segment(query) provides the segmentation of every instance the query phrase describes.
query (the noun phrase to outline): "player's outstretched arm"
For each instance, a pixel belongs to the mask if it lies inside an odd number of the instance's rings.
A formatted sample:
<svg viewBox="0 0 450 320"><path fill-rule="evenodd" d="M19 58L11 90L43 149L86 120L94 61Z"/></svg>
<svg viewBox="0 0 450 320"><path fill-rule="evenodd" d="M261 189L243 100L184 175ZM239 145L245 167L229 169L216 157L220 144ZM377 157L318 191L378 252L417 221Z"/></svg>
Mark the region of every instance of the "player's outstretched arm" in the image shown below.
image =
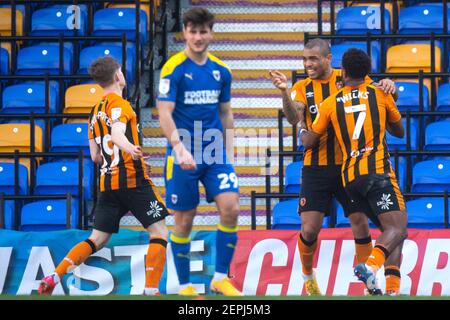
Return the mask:
<svg viewBox="0 0 450 320"><path fill-rule="evenodd" d="M137 160L143 157L142 151L140 146L132 145L125 135L126 129L126 124L118 121L112 124L112 142L121 150L128 153L132 156L133 160Z"/></svg>
<svg viewBox="0 0 450 320"><path fill-rule="evenodd" d="M290 124L295 125L301 121L301 116L304 112L304 107L305 107L302 103L292 100L288 88L287 81L287 77L282 73L276 70L269 72L273 85L281 91L283 104L283 111L287 119Z"/></svg>
<svg viewBox="0 0 450 320"><path fill-rule="evenodd" d="M103 163L103 156L102 156L100 148L97 144L94 139L89 139L89 146L91 158L94 163L98 165L102 165Z"/></svg>

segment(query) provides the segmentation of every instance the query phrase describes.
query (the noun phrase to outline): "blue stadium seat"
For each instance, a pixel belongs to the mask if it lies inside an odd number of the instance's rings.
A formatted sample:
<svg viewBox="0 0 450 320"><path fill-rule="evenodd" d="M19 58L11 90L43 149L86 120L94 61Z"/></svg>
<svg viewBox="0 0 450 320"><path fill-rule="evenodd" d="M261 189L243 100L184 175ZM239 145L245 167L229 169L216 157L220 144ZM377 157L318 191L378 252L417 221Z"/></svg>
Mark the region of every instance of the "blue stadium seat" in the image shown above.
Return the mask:
<svg viewBox="0 0 450 320"><path fill-rule="evenodd" d="M40 113L45 113L45 84L41 82L42 83L24 83L10 86L5 88L3 92L3 107L1 110L2 113L25 113L27 114L31 112ZM57 113L57 90L55 86L49 85L49 113Z"/></svg>
<svg viewBox="0 0 450 320"><path fill-rule="evenodd" d="M6 162L0 162L0 193L4 193L9 195L13 195L15 193L14 188L15 183L14 174L14 163ZM25 165L19 164L19 194L23 195L28 194L28 171Z"/></svg>
<svg viewBox="0 0 450 320"><path fill-rule="evenodd" d="M101 57L110 56L118 61L119 64L122 65L122 44L100 44L93 46L84 48L80 54L80 64L78 72L80 74L88 74L88 70L93 61ZM127 45L126 70L127 71L125 75L128 83L132 83L134 80L135 56L135 50L134 46Z"/></svg>
<svg viewBox="0 0 450 320"><path fill-rule="evenodd" d="M447 84L442 84L439 88L437 95L437 102L436 111L450 111L450 83L445 83Z"/></svg>
<svg viewBox="0 0 450 320"><path fill-rule="evenodd" d="M285 193L299 193L300 191L301 175L301 170L303 166L303 161L296 161L298 162L293 162L289 164L286 168L285 185Z"/></svg>
<svg viewBox="0 0 450 320"><path fill-rule="evenodd" d="M45 45L37 45L24 48L19 51L17 61L17 69L16 73L20 75L39 75L47 73L54 75L59 74L59 44L47 44ZM70 50L66 48L63 48L63 74L71 74L72 58Z"/></svg>
<svg viewBox="0 0 450 320"><path fill-rule="evenodd" d="M336 217L336 222L335 227L338 228L347 228L351 226L350 221L349 219L345 217L344 212L342 206L338 203L337 202ZM369 218L369 227L372 228L376 228L376 226Z"/></svg>
<svg viewBox="0 0 450 320"><path fill-rule="evenodd" d="M62 6L46 8L34 11L32 15L31 26L31 36L55 36L61 34L61 33L66 36L75 36L77 31L79 36L85 35L86 27L86 18L87 16L86 11L81 10L82 6L74 6Z"/></svg>
<svg viewBox="0 0 450 320"><path fill-rule="evenodd" d="M440 228L444 228L445 224L444 211L445 213L444 204L444 198L420 198L415 200L407 201L406 204L408 216L408 228L423 228L427 229Z"/></svg>
<svg viewBox="0 0 450 320"><path fill-rule="evenodd" d="M450 124L448 121L439 121L430 124L426 127L425 134L425 147L424 145L425 150L450 150L450 130L449 132Z"/></svg>
<svg viewBox="0 0 450 320"><path fill-rule="evenodd" d="M24 205L21 211L21 222L20 231L50 231L66 229L66 209L67 207L66 200L46 200L42 201L37 201ZM71 210L71 228L77 228L78 207L76 201L72 201Z"/></svg>
<svg viewBox="0 0 450 320"><path fill-rule="evenodd" d="M300 230L301 226L301 221L300 216L298 212L299 199L291 199L293 200L282 201L276 204L273 209L273 220L272 229L283 230L283 229L290 230ZM323 221L322 227L326 229L329 225L329 218L325 217Z"/></svg>
<svg viewBox="0 0 450 320"><path fill-rule="evenodd" d="M419 111L419 106L420 102L418 93L419 91L419 84L414 82L396 82L396 86L398 91L398 99L396 102L399 111ZM423 89L423 107L424 111L429 111L429 94L428 89L424 84Z"/></svg>
<svg viewBox="0 0 450 320"><path fill-rule="evenodd" d="M412 192L442 192L446 190L450 191L450 160L428 160L426 161L418 162L413 169Z"/></svg>
<svg viewBox="0 0 450 320"><path fill-rule="evenodd" d="M390 151L396 150L405 150L407 149L407 145L406 122L406 118L402 118L402 122L405 129L405 134L403 138L398 138L393 136L388 132L386 130L386 138L388 146ZM416 150L417 146L418 138L418 126L417 121L412 121L415 120L411 118L410 131L410 143L411 149L409 150Z"/></svg>
<svg viewBox="0 0 450 320"><path fill-rule="evenodd" d="M420 5L403 8L401 9L399 15L399 34L428 34L432 32L439 34L443 34L443 6L427 5Z"/></svg>
<svg viewBox="0 0 450 320"><path fill-rule="evenodd" d="M7 50L3 48L0 48L0 75L5 75L9 74L10 70L9 66L10 64L9 59L9 55Z"/></svg>
<svg viewBox="0 0 450 320"><path fill-rule="evenodd" d="M332 57L331 64L333 68L341 68L342 57L345 52L350 48L357 48L367 53L367 47L366 43L362 42L345 42L347 43L333 44L331 47L331 51ZM380 72L380 52L377 46L372 45L371 53L372 61L372 72Z"/></svg>
<svg viewBox="0 0 450 320"><path fill-rule="evenodd" d="M347 7L338 11L336 19L336 34L365 34L370 31L373 34L381 34L381 29L380 8L371 6L357 6L353 7ZM389 12L385 9L385 33L390 33L390 19Z"/></svg>
<svg viewBox="0 0 450 320"><path fill-rule="evenodd" d="M70 192L74 197L78 197L78 161L68 161L49 162L41 165L37 168L35 193L40 195L63 194ZM92 189L93 173L91 167L88 163L85 163L83 167L83 179L82 179L84 190L85 199L90 199L92 195Z"/></svg>
<svg viewBox="0 0 450 320"><path fill-rule="evenodd" d="M94 15L93 35L98 36L120 36L124 33L126 33L127 41L135 41L136 37L136 20L135 15L136 9L132 8L108 8L97 11ZM140 9L140 22L139 31L141 43L145 43L148 41L147 18L146 12Z"/></svg>
<svg viewBox="0 0 450 320"><path fill-rule="evenodd" d="M10 230L14 229L14 205L14 201L10 200L4 202L5 205L4 210L4 228L6 229L10 229Z"/></svg>
<svg viewBox="0 0 450 320"><path fill-rule="evenodd" d="M70 123L59 125L54 127L51 134L51 146L50 151L59 152L77 152L82 149L85 157L90 157L90 153L88 137L88 123Z"/></svg>

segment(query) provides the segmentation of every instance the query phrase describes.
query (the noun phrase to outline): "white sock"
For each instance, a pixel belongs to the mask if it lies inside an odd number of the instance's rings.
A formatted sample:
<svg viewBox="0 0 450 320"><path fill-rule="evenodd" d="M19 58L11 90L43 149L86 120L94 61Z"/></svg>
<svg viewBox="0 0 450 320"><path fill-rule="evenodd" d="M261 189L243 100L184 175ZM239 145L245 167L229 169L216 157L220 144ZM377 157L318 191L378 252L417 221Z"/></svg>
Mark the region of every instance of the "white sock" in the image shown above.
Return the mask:
<svg viewBox="0 0 450 320"><path fill-rule="evenodd" d="M215 281L219 281L227 277L227 274L218 272L215 272L214 275L214 277L213 277Z"/></svg>
<svg viewBox="0 0 450 320"><path fill-rule="evenodd" d="M158 293L159 293L159 289L157 288L151 288L145 287L144 290L144 294L150 296L154 295Z"/></svg>
<svg viewBox="0 0 450 320"><path fill-rule="evenodd" d="M192 285L192 283L187 283L185 284L180 284L179 289L180 287L180 290Z"/></svg>
<svg viewBox="0 0 450 320"><path fill-rule="evenodd" d="M60 282L60 278L58 274L56 272L52 274L53 278L55 282L55 284L58 284Z"/></svg>

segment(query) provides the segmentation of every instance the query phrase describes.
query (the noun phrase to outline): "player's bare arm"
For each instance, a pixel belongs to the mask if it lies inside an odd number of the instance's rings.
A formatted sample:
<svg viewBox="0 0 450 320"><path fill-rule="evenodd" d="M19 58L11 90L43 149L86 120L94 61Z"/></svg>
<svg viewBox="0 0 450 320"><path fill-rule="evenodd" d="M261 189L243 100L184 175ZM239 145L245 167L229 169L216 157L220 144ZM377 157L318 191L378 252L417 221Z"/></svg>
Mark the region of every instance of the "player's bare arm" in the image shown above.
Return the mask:
<svg viewBox="0 0 450 320"><path fill-rule="evenodd" d="M140 146L132 145L125 135L126 129L126 124L119 122L115 122L112 126L112 142L121 150L128 153L132 156L133 160L137 160L143 157L142 151Z"/></svg>
<svg viewBox="0 0 450 320"><path fill-rule="evenodd" d="M314 132L310 131L309 131L305 128L301 128L300 131L300 135L303 146L305 150L310 149L315 147L319 144L320 140L320 135Z"/></svg>
<svg viewBox="0 0 450 320"><path fill-rule="evenodd" d="M288 89L287 82L287 77L282 73L276 70L269 72L274 86L280 90L282 95L283 107L283 111L287 119L290 124L295 125L301 120L301 116L304 112L305 105L302 103L292 100Z"/></svg>
<svg viewBox="0 0 450 320"><path fill-rule="evenodd" d="M220 109L219 114L222 125L224 132L223 136L224 142L226 149L227 155L230 162L233 163L234 157L234 120L230 102L225 103L220 103Z"/></svg>
<svg viewBox="0 0 450 320"><path fill-rule="evenodd" d="M404 127L402 122L401 120L399 121L394 123L386 122L386 130L392 135L399 138L403 138L405 133Z"/></svg>
<svg viewBox="0 0 450 320"><path fill-rule="evenodd" d="M103 159L100 148L99 147L95 141L94 139L89 139L89 147L92 161L96 164L98 165L102 165L103 163Z"/></svg>
<svg viewBox="0 0 450 320"><path fill-rule="evenodd" d="M185 147L181 142L179 134L172 116L175 106L175 102L163 101L158 101L157 107L158 109L160 124L164 134L173 148L176 157L180 165L183 170L195 170L197 166L194 159L192 155Z"/></svg>

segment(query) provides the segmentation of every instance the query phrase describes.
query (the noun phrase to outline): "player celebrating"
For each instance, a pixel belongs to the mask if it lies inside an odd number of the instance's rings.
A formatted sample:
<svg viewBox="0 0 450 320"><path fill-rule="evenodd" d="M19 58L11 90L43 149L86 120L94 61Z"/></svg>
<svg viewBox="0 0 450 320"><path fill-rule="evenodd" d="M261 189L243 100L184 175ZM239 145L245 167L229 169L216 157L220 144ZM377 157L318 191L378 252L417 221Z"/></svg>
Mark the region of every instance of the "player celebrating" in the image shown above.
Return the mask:
<svg viewBox="0 0 450 320"><path fill-rule="evenodd" d="M39 294L50 294L66 273L82 263L92 254L104 247L110 239L112 233L118 233L120 219L130 210L149 233L150 241L146 258L146 276L144 294L149 295L159 295L158 285L164 269L168 231L164 220L168 213L166 207L146 171L146 167L139 142L139 136L136 115L129 102L123 99L121 95L126 83L119 64L112 57L104 57L94 61L90 67L89 72L92 77L104 90L104 97L93 107L89 120L90 128L88 132L91 157L94 162L101 166L100 173L100 193L95 210L93 231L89 238L75 245L57 267L54 273L42 279L38 290Z"/></svg>
<svg viewBox="0 0 450 320"><path fill-rule="evenodd" d="M159 88L158 107L161 128L168 140L168 146L165 173L167 207L174 210L175 220L174 229L170 236L171 245L174 255L174 260L180 285L179 295L199 295L190 281L189 271L190 234L199 201L199 180L204 185L208 202L215 201L220 215L220 223L217 230L216 251L216 270L210 287L211 291L230 296L243 295L234 286L227 275L237 240L237 222L239 211L238 181L233 167L229 162L234 156L232 141L225 141L226 131L234 129L233 118L230 105L232 76L229 68L220 60L208 52L208 45L211 40L214 17L207 9L195 8L186 12L183 17L183 32L186 42L185 50L175 55L167 61L162 69ZM217 147L211 150L209 143L212 139Z"/></svg>
<svg viewBox="0 0 450 320"><path fill-rule="evenodd" d="M357 207L359 212L365 212L380 228L382 232L365 263L358 264L354 271L359 280L363 281L370 292L379 292L376 276L377 270L386 263L387 276L390 281L387 285L387 294L394 295L399 294L400 284L400 269L401 251L403 243L407 236L407 218L405 204L389 159L389 155L385 138L386 129L394 136L403 137L404 131L400 114L391 95L386 94L373 86L365 83L364 79L371 70L371 60L364 51L352 48L345 53L342 60L343 72L345 87L337 93L326 99L319 108L319 112L312 126L312 132L303 132L305 148L310 148L317 144L331 122L343 154L342 177L343 183L352 203Z"/></svg>
<svg viewBox="0 0 450 320"><path fill-rule="evenodd" d="M363 213L357 212L352 206L342 184L340 173L342 162L342 154L331 126L329 126L326 133L321 136L319 144L313 148L305 149L302 173L302 186L300 194L299 213L301 215L302 225L298 241L298 246L302 263L302 275L305 281L305 287L308 295L317 295L321 294L312 266L317 244L317 238L322 226L324 216L330 214L333 196L339 201L343 208L345 216L349 218L355 240L355 250L358 263L366 261L372 249L371 238L367 218ZM319 39L312 39L305 44L303 55L303 62L308 78L298 81L289 94L286 76L279 71L271 71L272 83L281 91L283 100L283 110L289 122L293 125L299 123L306 128L310 128L317 115L318 105L331 94L336 93L342 86L342 79L341 70L331 68L331 56L329 44L325 40ZM380 81L378 85L387 93L395 93L395 85L391 80L385 79ZM368 83L373 82L367 76Z"/></svg>

